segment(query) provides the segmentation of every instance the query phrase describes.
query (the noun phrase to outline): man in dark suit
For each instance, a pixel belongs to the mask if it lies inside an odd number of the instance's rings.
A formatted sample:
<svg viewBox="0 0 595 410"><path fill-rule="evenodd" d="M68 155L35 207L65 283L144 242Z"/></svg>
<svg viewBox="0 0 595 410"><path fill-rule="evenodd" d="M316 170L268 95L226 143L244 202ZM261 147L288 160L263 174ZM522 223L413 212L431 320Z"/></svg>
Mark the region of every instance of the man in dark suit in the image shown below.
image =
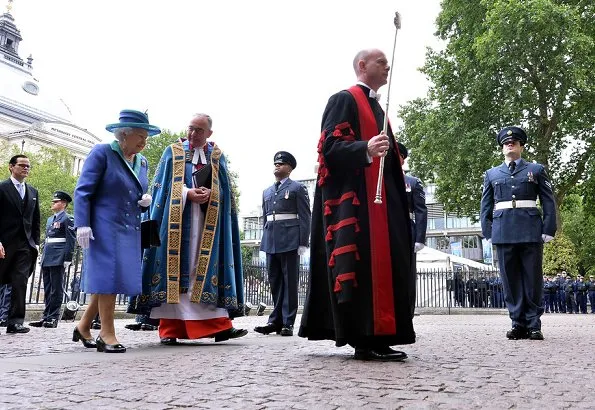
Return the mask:
<svg viewBox="0 0 595 410"><path fill-rule="evenodd" d="M28 278L35 266L40 238L40 214L37 190L24 182L28 175L31 167L29 159L24 155L14 155L9 162L10 178L0 183L0 284L11 284L12 290L10 308L7 320L7 333L27 333L30 328L23 326L25 314L25 298Z"/></svg>
<svg viewBox="0 0 595 410"><path fill-rule="evenodd" d="M416 253L424 248L426 239L427 221L427 208L425 200L425 194L422 181L418 178L405 174L404 178L410 218L411 219L412 241L414 245L414 253ZM416 287L417 272L416 265L416 260L415 255L413 256L411 266L412 279L410 283L410 292L411 314L413 317L415 308L417 288ZM403 166L406 158L408 157L408 149L401 143L397 141L401 164Z"/></svg>
<svg viewBox="0 0 595 410"><path fill-rule="evenodd" d="M63 283L65 270L71 265L76 236L73 216L64 212L72 199L68 193L61 191L56 191L53 195L51 210L55 213L48 218L46 225L46 237L42 255L41 264L43 277L45 309L41 321L29 322L30 326L37 327L56 328L59 322L63 295Z"/></svg>
<svg viewBox="0 0 595 410"><path fill-rule="evenodd" d="M518 127L504 127L496 137L505 157L504 163L485 172L480 216L483 236L495 245L498 253L498 261L507 305L513 328L505 335L510 339L522 339L543 340L540 318L544 311L542 302L543 288L542 262L543 258L543 243L553 240L556 230L556 206L549 178L543 164L525 162L521 157L527 138L526 132ZM536 199L540 199L542 214L537 207Z"/></svg>
<svg viewBox="0 0 595 410"><path fill-rule="evenodd" d="M268 319L268 324L264 326L256 326L255 331L264 334L275 332L284 336L292 336L298 305L299 256L305 252L309 242L311 213L309 197L306 187L302 184L288 178L290 174L297 164L295 158L289 152L279 151L274 156L275 173L276 183L263 192L263 205L264 227L260 250L267 254L267 268L274 304L274 308Z"/></svg>

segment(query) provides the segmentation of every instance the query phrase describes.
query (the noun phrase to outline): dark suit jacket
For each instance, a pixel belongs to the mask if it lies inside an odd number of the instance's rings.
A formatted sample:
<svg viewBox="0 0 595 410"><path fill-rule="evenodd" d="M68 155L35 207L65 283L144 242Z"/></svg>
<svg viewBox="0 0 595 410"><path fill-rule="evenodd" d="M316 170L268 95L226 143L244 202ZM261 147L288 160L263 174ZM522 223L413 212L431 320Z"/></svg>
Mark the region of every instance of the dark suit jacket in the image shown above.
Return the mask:
<svg viewBox="0 0 595 410"><path fill-rule="evenodd" d="M26 186L25 207L21 207L21 199L10 178L0 182L0 241L7 253L11 252L15 243L14 239L23 236L25 237L29 245L34 251L32 263L33 269L37 253L36 247L40 242L40 213L38 197L38 191L27 183ZM7 267L0 259L0 282L4 283L6 280L4 276Z"/></svg>
<svg viewBox="0 0 595 410"><path fill-rule="evenodd" d="M425 200L425 194L423 185L420 179L409 175L405 175L406 191L410 215L412 212L416 218L412 222L412 229L413 239L415 243L420 243L425 244L426 239L427 221L427 208Z"/></svg>

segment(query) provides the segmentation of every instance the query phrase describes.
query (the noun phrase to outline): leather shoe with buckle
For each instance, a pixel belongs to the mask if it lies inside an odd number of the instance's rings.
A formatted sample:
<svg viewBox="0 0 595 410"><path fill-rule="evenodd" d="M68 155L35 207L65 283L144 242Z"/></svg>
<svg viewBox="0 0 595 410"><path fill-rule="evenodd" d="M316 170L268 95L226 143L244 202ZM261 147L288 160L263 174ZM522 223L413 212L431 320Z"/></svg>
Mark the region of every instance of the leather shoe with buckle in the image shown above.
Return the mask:
<svg viewBox="0 0 595 410"><path fill-rule="evenodd" d="M280 334L282 336L293 336L293 326L285 326L281 329Z"/></svg>
<svg viewBox="0 0 595 410"><path fill-rule="evenodd" d="M161 338L160 341L161 344L166 345L177 345L178 343L176 338Z"/></svg>
<svg viewBox="0 0 595 410"><path fill-rule="evenodd" d="M254 328L254 332L255 331L262 334L267 335L271 333L275 332L280 335L282 328L283 327L274 324L272 323L268 323L267 325L263 326L258 326Z"/></svg>
<svg viewBox="0 0 595 410"><path fill-rule="evenodd" d="M531 340L544 340L544 337L542 332L538 329L529 329L528 334L528 338Z"/></svg>
<svg viewBox="0 0 595 410"><path fill-rule="evenodd" d="M45 320L43 319L38 321L29 322L29 326L34 327L43 327L45 322Z"/></svg>
<svg viewBox="0 0 595 410"><path fill-rule="evenodd" d="M528 337L527 329L523 327L519 326L512 326L514 327L505 334L507 338L512 340L527 339Z"/></svg>
<svg viewBox="0 0 595 410"><path fill-rule="evenodd" d="M58 320L56 319L50 319L52 320L45 321L43 325L44 328L57 328L58 324Z"/></svg>
<svg viewBox="0 0 595 410"><path fill-rule="evenodd" d="M10 334L24 333L28 333L30 330L30 328L26 327L21 324L8 324L7 327L6 332L7 334L12 333Z"/></svg>
<svg viewBox="0 0 595 410"><path fill-rule="evenodd" d="M219 342L231 339L242 337L246 335L247 335L248 331L245 329L237 329L233 327L232 328L219 332L214 335L215 337L215 342Z"/></svg>
<svg viewBox="0 0 595 410"><path fill-rule="evenodd" d="M400 351L396 351L387 346L388 347L374 349L368 348L355 348L354 358L355 360L376 361L402 361L408 358L406 353Z"/></svg>

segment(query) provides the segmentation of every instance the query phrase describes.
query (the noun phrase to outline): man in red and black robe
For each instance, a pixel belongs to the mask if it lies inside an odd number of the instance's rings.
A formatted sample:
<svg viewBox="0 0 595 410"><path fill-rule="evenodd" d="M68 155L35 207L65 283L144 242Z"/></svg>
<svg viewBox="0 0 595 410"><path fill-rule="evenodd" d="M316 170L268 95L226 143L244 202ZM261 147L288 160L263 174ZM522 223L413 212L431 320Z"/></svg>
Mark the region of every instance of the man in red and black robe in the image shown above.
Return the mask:
<svg viewBox="0 0 595 410"><path fill-rule="evenodd" d="M319 159L318 175L312 215L311 253L309 289L299 334L311 340L334 340L337 346L350 345L355 348L354 359L371 360L402 360L408 357L405 353L393 350L389 346L415 343L410 304L411 297L410 272L413 251L410 222L403 174L395 141L383 134L384 112L376 98L376 90L387 82L389 67L386 57L380 50L362 50L354 58L354 69L359 80L357 85L333 95L329 100L323 116L322 133L318 147ZM384 175L382 183L382 204L374 204L379 171L379 162L384 155ZM389 126L388 135L393 135Z"/></svg>

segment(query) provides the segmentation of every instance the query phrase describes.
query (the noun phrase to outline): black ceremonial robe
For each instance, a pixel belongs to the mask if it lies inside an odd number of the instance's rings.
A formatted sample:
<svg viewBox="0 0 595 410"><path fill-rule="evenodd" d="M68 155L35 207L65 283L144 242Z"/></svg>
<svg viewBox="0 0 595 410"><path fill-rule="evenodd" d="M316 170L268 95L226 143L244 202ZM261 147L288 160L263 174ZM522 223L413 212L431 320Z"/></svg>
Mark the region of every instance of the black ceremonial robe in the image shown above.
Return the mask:
<svg viewBox="0 0 595 410"><path fill-rule="evenodd" d="M376 99L368 98L369 89L359 85L332 95L323 114L322 133L318 147L319 165L312 217L310 270L309 287L299 334L312 340L334 339L337 346L371 347L414 343L415 339L410 308L410 270L413 253L410 222L403 174L394 140L390 140L390 150L385 158L383 186L383 205L374 204L380 158L374 158L370 165L367 155L367 140L381 132L385 114Z"/></svg>

